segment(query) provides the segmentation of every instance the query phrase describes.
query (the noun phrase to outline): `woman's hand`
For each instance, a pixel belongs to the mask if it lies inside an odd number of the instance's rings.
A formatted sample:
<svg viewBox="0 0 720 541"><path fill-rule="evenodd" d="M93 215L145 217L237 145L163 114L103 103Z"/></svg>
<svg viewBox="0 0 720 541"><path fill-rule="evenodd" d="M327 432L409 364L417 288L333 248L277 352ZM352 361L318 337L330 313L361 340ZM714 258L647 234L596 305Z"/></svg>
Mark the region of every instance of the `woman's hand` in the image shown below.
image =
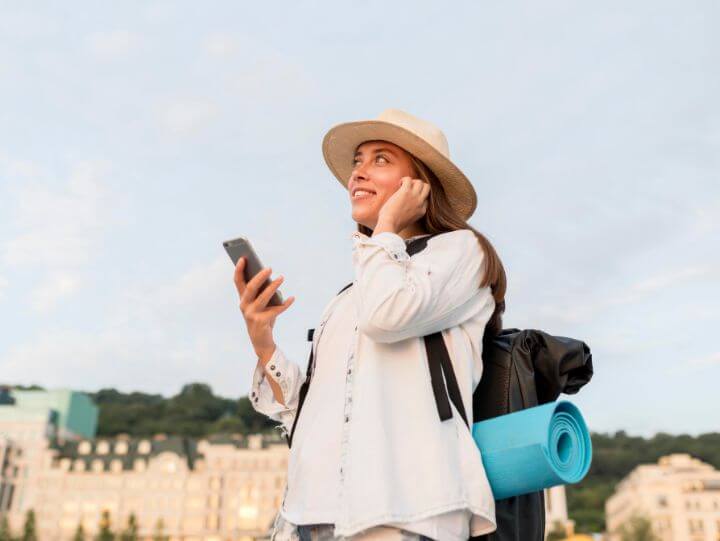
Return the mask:
<svg viewBox="0 0 720 541"><path fill-rule="evenodd" d="M427 199L430 191L430 185L422 180L407 176L402 178L400 188L387 199L379 212L377 226L374 231L392 230L397 233L412 224L426 214L428 203Z"/></svg>
<svg viewBox="0 0 720 541"><path fill-rule="evenodd" d="M240 296L240 308L243 314L251 341L258 357L269 357L273 352L275 348L272 331L277 315L285 311L294 301L294 296L289 297L282 305L267 307L267 304L283 280L282 275L270 283L262 292L258 294L260 287L270 275L271 268L264 268L246 283L244 277L245 257L240 257L236 266L234 276L234 281Z"/></svg>

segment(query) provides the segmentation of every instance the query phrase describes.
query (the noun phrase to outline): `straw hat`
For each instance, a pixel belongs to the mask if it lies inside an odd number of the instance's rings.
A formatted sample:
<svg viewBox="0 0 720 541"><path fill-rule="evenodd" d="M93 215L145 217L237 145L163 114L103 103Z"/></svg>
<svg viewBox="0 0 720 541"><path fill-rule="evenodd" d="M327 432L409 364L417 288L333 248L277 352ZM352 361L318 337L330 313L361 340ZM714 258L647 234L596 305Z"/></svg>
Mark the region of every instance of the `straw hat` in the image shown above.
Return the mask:
<svg viewBox="0 0 720 541"><path fill-rule="evenodd" d="M375 119L341 123L331 128L323 138L322 147L324 159L334 175L346 189L353 169L352 163L357 147L365 141L376 140L384 140L396 144L420 160L435 173L444 188L451 205L464 220L468 219L476 209L477 197L473 185L458 167L451 161L447 139L441 130L434 124L397 109L386 109Z"/></svg>

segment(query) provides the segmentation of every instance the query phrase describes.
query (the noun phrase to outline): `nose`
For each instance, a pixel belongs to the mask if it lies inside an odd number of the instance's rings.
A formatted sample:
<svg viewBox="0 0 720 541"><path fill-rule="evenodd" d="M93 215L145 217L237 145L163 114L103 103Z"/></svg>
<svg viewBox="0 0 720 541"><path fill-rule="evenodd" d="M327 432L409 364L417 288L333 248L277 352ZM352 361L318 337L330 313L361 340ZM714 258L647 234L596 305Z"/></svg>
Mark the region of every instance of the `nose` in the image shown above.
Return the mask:
<svg viewBox="0 0 720 541"><path fill-rule="evenodd" d="M360 179L367 180L366 168L366 164L360 160L360 162L355 164L354 168L351 174L350 181L356 182Z"/></svg>

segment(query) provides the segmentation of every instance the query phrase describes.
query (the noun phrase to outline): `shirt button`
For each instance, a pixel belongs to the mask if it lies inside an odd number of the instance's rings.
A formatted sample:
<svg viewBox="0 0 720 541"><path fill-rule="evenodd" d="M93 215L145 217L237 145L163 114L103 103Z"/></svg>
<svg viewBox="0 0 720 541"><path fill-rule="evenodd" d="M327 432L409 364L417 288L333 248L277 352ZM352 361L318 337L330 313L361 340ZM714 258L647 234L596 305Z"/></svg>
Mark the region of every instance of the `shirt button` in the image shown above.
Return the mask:
<svg viewBox="0 0 720 541"><path fill-rule="evenodd" d="M281 372L277 371L279 372L276 372L276 376L279 376L277 377L281 376Z"/></svg>
<svg viewBox="0 0 720 541"><path fill-rule="evenodd" d="M271 364L270 369L273 370L275 369L275 365L272 365Z"/></svg>
<svg viewBox="0 0 720 541"><path fill-rule="evenodd" d="M350 367L347 372L349 374L351 374L352 370ZM254 393L253 394L254 396Z"/></svg>
<svg viewBox="0 0 720 541"><path fill-rule="evenodd" d="M349 417L347 416L345 416L345 421L346 423L349 422Z"/></svg>

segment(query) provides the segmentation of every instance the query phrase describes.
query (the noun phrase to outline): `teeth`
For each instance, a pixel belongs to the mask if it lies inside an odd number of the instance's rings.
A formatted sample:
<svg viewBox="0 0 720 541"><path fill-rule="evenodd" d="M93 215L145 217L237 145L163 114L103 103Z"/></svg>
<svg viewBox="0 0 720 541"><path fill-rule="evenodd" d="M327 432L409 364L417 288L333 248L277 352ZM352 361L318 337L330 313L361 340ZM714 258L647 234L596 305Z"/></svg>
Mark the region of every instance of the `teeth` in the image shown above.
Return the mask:
<svg viewBox="0 0 720 541"><path fill-rule="evenodd" d="M358 196L367 194L371 194L372 192L367 191L363 190L357 190L354 195L354 197L358 197Z"/></svg>

